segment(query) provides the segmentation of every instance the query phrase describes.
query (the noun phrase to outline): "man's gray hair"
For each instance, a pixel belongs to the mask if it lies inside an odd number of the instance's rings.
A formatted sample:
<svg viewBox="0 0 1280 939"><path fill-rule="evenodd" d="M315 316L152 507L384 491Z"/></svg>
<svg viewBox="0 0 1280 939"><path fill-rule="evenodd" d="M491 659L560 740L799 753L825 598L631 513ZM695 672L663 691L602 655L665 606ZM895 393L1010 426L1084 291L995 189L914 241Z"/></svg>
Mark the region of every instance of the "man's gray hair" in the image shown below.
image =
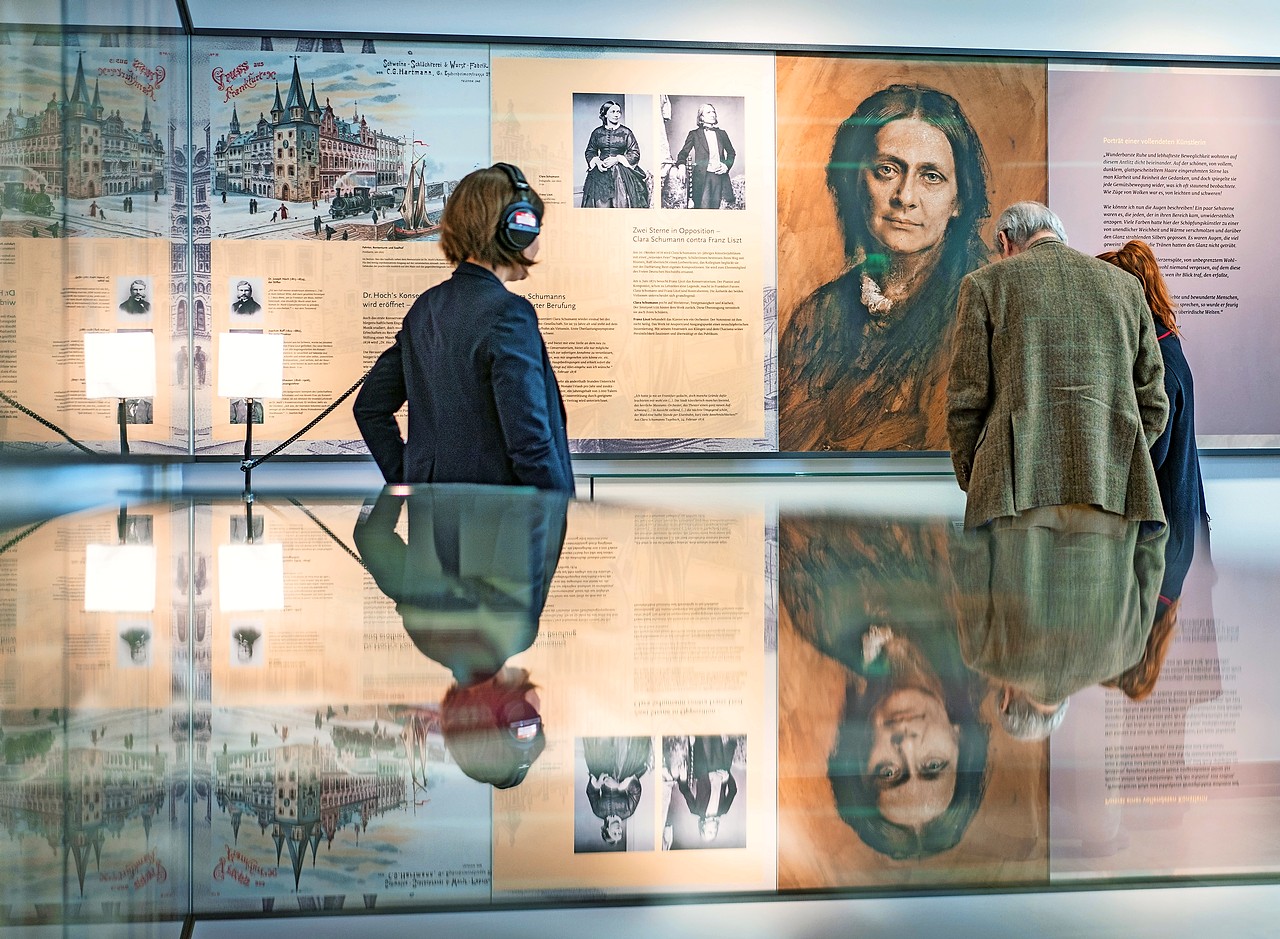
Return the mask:
<svg viewBox="0 0 1280 939"><path fill-rule="evenodd" d="M1013 245L1023 248L1038 233L1051 230L1065 245L1068 241L1064 226L1056 214L1042 203L1031 201L1023 201L1011 205L1002 212L997 223L997 231L1003 231Z"/></svg>
<svg viewBox="0 0 1280 939"><path fill-rule="evenodd" d="M1062 724L1070 699L1061 702L1055 711L1047 713L1037 709L1021 694L1014 694L1006 707L999 710L999 720L1005 731L1015 739L1023 741L1035 741L1045 739Z"/></svg>

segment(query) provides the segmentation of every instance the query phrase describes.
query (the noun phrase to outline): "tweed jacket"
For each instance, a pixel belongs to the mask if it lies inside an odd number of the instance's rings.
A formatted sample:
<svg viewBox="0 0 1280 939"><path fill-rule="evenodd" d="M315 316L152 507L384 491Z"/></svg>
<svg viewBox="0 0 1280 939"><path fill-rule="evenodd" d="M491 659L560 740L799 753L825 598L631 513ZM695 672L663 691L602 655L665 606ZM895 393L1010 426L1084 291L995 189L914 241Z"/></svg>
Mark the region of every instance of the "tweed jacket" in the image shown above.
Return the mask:
<svg viewBox="0 0 1280 939"><path fill-rule="evenodd" d="M1022 253L971 272L961 282L948 390L947 426L951 456L959 485L968 494L964 524L970 528L1035 507L1079 503L1094 505L1133 521L1165 522L1149 449L1165 428L1170 403L1164 389L1164 369L1152 318L1137 278L1053 239L1034 243Z"/></svg>

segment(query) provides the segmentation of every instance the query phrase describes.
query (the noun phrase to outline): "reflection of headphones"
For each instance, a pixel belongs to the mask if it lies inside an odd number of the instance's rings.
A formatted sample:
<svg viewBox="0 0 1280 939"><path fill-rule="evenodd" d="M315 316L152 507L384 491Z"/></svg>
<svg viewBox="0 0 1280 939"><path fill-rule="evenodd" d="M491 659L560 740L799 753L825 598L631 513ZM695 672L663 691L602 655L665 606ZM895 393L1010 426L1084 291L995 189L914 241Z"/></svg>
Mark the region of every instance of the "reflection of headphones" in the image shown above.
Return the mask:
<svg viewBox="0 0 1280 939"><path fill-rule="evenodd" d="M527 198L531 190L521 170L512 164L498 162L493 168L502 170L510 180L515 190L513 198L503 210L496 234L496 239L499 245L511 251L521 252L537 238L540 232L540 215Z"/></svg>

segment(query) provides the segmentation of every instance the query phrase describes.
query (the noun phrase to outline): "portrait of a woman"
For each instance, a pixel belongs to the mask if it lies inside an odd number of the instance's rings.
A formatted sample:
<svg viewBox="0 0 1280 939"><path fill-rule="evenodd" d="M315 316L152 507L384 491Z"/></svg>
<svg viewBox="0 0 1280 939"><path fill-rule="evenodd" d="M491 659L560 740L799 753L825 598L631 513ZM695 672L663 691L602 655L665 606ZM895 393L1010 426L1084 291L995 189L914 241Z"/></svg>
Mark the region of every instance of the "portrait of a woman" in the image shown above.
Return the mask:
<svg viewBox="0 0 1280 939"><path fill-rule="evenodd" d="M629 127L622 123L623 113L621 105L613 100L606 100L599 108L600 125L592 130L584 155L588 169L583 183L581 207L586 208L648 208L650 204L649 179L640 165L641 154L637 137Z"/></svg>
<svg viewBox="0 0 1280 939"><path fill-rule="evenodd" d="M600 836L605 845L626 850L626 822L634 814L642 796L642 779L653 766L653 750L649 737L590 737L583 739L583 751L588 774L586 793L593 814L601 820Z"/></svg>
<svg viewBox="0 0 1280 939"><path fill-rule="evenodd" d="M960 278L986 261L988 254L979 229L989 214L987 161L981 141L955 97L924 84L897 84L881 88L862 101L836 131L826 171L826 186L834 200L846 270L797 304L779 340L780 449L785 451L946 450L945 391L956 297Z"/></svg>

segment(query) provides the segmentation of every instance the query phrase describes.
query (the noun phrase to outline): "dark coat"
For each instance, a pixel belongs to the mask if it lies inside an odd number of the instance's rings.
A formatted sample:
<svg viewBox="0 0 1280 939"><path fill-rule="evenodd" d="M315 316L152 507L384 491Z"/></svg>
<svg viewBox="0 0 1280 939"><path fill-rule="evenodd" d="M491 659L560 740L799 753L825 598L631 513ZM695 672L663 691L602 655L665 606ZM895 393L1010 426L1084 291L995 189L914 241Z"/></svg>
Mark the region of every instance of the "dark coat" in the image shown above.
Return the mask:
<svg viewBox="0 0 1280 939"><path fill-rule="evenodd" d="M719 204L707 205L702 197L708 188L708 175L707 169L711 156L703 126L690 131L682 148L676 158L676 164L684 164L692 150L694 161L691 184L696 208L719 208ZM718 159L728 168L732 167L736 158L736 152L727 133L718 127L713 129L717 141ZM733 202L732 189L727 186L728 172L720 176L726 183L722 196Z"/></svg>
<svg viewBox="0 0 1280 939"><path fill-rule="evenodd" d="M1149 450L1164 429L1168 413L1163 366L1152 319L1141 286L1134 276L1054 240L1038 242L1015 256L973 271L961 283L948 392L947 428L952 459L959 485L968 493L965 521L967 528L1036 507L1080 503L1094 505L1133 521L1165 522Z"/></svg>
<svg viewBox="0 0 1280 939"><path fill-rule="evenodd" d="M1170 600L1180 595L1182 579L1190 565L1197 538L1207 530L1207 513L1195 434L1193 385L1191 372L1176 335L1169 331L1158 339L1165 367L1164 386L1170 402L1170 416L1165 429L1150 450L1161 499L1168 521L1170 532L1166 569L1166 584L1160 592Z"/></svg>
<svg viewBox="0 0 1280 939"><path fill-rule="evenodd" d="M507 290L498 277L483 267L463 262L449 280L424 292L409 310L393 345L380 356L366 378L352 410L361 432L387 483L460 482L527 486L573 493L574 485L563 402L539 329L535 310L528 300ZM394 414L408 401L408 440L403 442Z"/></svg>

